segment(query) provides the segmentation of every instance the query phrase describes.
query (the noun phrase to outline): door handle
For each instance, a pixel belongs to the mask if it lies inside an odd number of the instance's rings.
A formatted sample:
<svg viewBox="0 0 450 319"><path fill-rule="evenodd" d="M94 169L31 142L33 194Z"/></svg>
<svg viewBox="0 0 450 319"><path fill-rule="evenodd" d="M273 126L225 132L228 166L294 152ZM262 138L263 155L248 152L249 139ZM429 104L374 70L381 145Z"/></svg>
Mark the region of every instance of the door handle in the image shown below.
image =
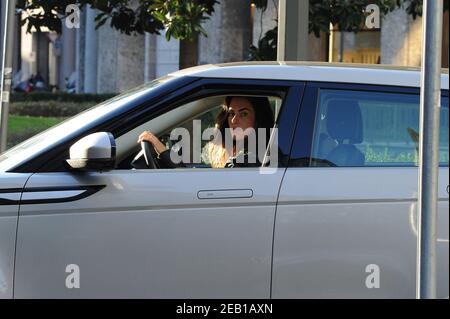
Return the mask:
<svg viewBox="0 0 450 319"><path fill-rule="evenodd" d="M198 199L224 199L245 198L249 198L253 197L253 191L250 189L231 189L229 190L206 190L198 191L197 195Z"/></svg>

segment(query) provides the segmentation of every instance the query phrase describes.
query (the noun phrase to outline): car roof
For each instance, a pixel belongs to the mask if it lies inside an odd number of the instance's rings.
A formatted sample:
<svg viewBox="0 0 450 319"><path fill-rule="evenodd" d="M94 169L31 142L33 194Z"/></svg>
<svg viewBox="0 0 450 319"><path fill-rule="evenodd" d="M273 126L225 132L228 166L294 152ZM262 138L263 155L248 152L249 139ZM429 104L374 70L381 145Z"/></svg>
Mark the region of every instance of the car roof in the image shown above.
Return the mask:
<svg viewBox="0 0 450 319"><path fill-rule="evenodd" d="M420 67L402 67L386 65L354 64L318 62L273 62L244 62L217 64L207 64L181 70L170 74L173 76L191 76L209 78L229 78L252 79L266 79L285 80L350 83L415 87L420 87L421 71ZM442 69L441 78L441 89L448 89L449 85L448 76L448 69Z"/></svg>

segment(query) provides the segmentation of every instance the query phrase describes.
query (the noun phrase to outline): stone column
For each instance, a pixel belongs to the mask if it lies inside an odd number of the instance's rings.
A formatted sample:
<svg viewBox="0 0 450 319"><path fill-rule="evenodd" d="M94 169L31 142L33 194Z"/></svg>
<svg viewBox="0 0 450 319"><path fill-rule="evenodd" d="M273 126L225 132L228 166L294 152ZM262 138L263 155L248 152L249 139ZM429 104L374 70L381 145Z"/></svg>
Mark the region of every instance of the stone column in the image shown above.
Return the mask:
<svg viewBox="0 0 450 319"><path fill-rule="evenodd" d="M76 29L69 29L63 23L63 28L61 38L61 57L59 61L59 86L61 90L65 90L65 79L70 77L72 73L76 70L75 66L76 50Z"/></svg>
<svg viewBox="0 0 450 319"><path fill-rule="evenodd" d="M411 15L407 14L405 8L400 8L393 11L384 17L381 26L381 63L403 66L420 66L421 62L422 38L422 17L417 17L415 21Z"/></svg>
<svg viewBox="0 0 450 319"><path fill-rule="evenodd" d="M117 49L117 75L119 76L117 80L117 92L123 92L144 83L144 55L145 53L143 49L145 46L144 35L132 35L120 34Z"/></svg>
<svg viewBox="0 0 450 319"><path fill-rule="evenodd" d="M143 35L130 35L122 34L118 31L111 28L107 25L100 27L98 35L97 88L98 93L119 93L144 83L144 50L145 44Z"/></svg>
<svg viewBox="0 0 450 319"><path fill-rule="evenodd" d="M277 52L277 59L283 61L306 61L309 57L309 38L308 29L309 7L309 1L302 1L298 2L285 0L280 0L279 3L278 39Z"/></svg>
<svg viewBox="0 0 450 319"><path fill-rule="evenodd" d="M180 50L180 41L172 38L169 42L166 39L164 33L160 34L162 35L156 37L156 70L155 74L156 78L158 78L166 75L169 73L179 70Z"/></svg>
<svg viewBox="0 0 450 319"><path fill-rule="evenodd" d="M20 23L20 16L16 14L15 19L16 20L15 27L15 39L14 43L13 64L13 75L21 69L20 47L21 37L21 29L22 27ZM1 57L1 53L0 56ZM1 62L1 58L0 59Z"/></svg>
<svg viewBox="0 0 450 319"><path fill-rule="evenodd" d="M84 92L84 82L85 60L85 51L86 47L85 46L86 17L86 13L84 10L80 12L80 27L76 31L76 61L77 81L77 85L76 89L77 93Z"/></svg>
<svg viewBox="0 0 450 319"><path fill-rule="evenodd" d="M49 42L46 33L36 33L37 45L37 65L36 70L41 74L44 79L46 84L48 85L49 81Z"/></svg>
<svg viewBox="0 0 450 319"><path fill-rule="evenodd" d="M58 85L59 69L58 71L59 51L56 47L55 49L55 42L51 42L49 45L49 85L52 86L56 86ZM59 87L60 90L64 89L63 87Z"/></svg>
<svg viewBox="0 0 450 319"><path fill-rule="evenodd" d="M253 32L252 41L253 45L258 46L258 41L264 36L266 32L276 27L277 26L278 10L278 0L267 2L267 9L263 12L255 7L253 7ZM320 38L315 37L314 33L310 33L308 37L308 61L328 61L328 53L327 49L328 39L328 35L322 32L321 31Z"/></svg>
<svg viewBox="0 0 450 319"><path fill-rule="evenodd" d="M33 63L35 63L36 58L35 53L33 50L33 33L26 33L26 28L25 26L21 28L21 42L20 49L21 61L21 65L22 75L20 81L24 81L29 79L33 72Z"/></svg>
<svg viewBox="0 0 450 319"><path fill-rule="evenodd" d="M156 78L156 35L148 33L145 33L144 39L145 43L144 50L145 50L144 55L144 84Z"/></svg>
<svg viewBox="0 0 450 319"><path fill-rule="evenodd" d="M97 35L98 31L95 28L95 22L94 20L97 14L98 13L87 5L86 10L85 33L84 67L84 93L97 93L97 56L98 52L97 47Z"/></svg>
<svg viewBox="0 0 450 319"><path fill-rule="evenodd" d="M117 93L117 54L118 36L117 32L107 25L104 25L98 29L98 42L97 67L97 89L98 93Z"/></svg>
<svg viewBox="0 0 450 319"><path fill-rule="evenodd" d="M248 50L251 43L251 36L252 28L250 20L250 0L228 0L222 2L214 7L215 11L212 17L203 26L208 33L208 37L201 36L199 39L199 64L231 62L246 60L248 56Z"/></svg>

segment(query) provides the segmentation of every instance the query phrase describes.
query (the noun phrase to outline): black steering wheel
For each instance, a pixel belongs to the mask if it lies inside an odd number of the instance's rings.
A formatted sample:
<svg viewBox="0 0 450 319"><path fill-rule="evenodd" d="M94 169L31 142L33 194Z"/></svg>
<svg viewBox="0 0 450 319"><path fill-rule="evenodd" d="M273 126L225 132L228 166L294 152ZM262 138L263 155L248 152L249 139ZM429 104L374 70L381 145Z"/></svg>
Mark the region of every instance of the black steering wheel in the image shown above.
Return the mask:
<svg viewBox="0 0 450 319"><path fill-rule="evenodd" d="M157 169L156 161L155 160L152 150L153 147L149 141L142 141L141 144L141 146L146 164L148 168L153 169Z"/></svg>

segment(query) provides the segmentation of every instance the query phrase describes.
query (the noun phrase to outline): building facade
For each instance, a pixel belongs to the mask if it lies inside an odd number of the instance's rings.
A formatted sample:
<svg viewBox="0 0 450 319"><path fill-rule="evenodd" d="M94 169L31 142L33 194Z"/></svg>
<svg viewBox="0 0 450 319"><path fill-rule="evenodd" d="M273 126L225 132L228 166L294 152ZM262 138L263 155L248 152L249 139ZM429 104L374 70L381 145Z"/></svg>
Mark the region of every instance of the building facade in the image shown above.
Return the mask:
<svg viewBox="0 0 450 319"><path fill-rule="evenodd" d="M80 28L68 28L64 26L61 36L47 31L26 33L25 27L17 28L17 43L14 66L16 77L25 80L38 73L44 78L49 87L64 90L69 86L78 92L95 93L118 93L147 82L179 69L201 64L242 61L248 58L250 44L257 45L259 39L269 30L276 26L278 10L278 0L268 1L268 8L263 12L252 5L251 0L228 0L216 5L214 15L203 25L209 37L200 36L191 42L174 40L166 41L164 35L125 35L106 24L96 30L94 19L98 13L89 7L80 12ZM379 29L366 30L356 33L341 33L331 28L330 34L321 34L320 39L310 33L309 40L309 60L317 61L391 64L405 66L419 66L421 62L422 38L422 20L419 16L415 21L402 7L384 16ZM448 10L444 15L443 57L442 66L448 68Z"/></svg>

